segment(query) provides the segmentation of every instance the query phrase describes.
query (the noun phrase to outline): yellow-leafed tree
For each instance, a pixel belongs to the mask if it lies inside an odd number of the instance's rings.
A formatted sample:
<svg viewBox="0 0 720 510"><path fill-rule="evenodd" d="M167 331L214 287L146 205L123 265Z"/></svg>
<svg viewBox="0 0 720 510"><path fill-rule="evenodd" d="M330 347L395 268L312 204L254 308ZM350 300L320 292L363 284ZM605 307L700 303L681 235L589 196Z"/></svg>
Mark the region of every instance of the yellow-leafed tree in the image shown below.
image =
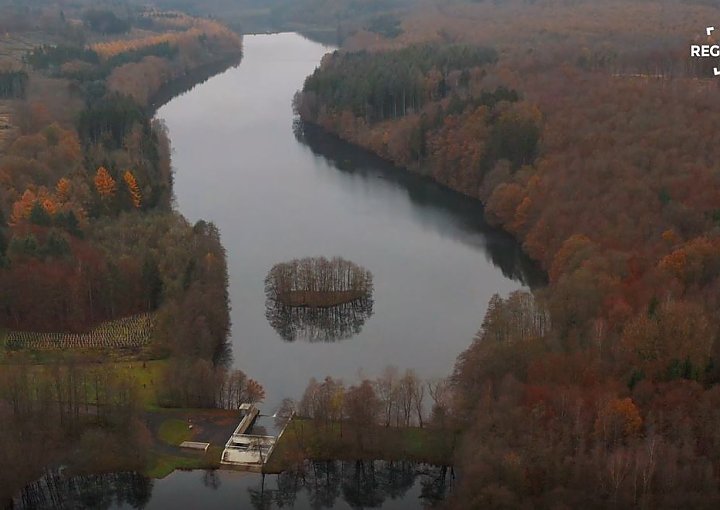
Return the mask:
<svg viewBox="0 0 720 510"><path fill-rule="evenodd" d="M117 190L117 184L106 168L100 167L97 171L94 181L97 190L102 199L107 199L113 197Z"/></svg>
<svg viewBox="0 0 720 510"><path fill-rule="evenodd" d="M142 201L142 196L133 173L129 169L123 174L123 179L127 187L130 197L135 208L140 208Z"/></svg>

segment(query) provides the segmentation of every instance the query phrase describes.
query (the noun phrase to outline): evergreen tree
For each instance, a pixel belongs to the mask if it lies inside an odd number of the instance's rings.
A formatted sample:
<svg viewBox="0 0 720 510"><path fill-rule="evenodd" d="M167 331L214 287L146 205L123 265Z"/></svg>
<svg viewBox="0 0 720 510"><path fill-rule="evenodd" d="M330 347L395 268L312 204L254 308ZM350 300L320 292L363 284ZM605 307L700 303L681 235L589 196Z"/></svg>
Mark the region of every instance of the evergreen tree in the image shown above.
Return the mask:
<svg viewBox="0 0 720 510"><path fill-rule="evenodd" d="M146 288L147 302L147 310L154 310L158 308L161 302L163 290L163 284L157 262L152 256L147 256L144 262L142 272L142 280Z"/></svg>
<svg viewBox="0 0 720 510"><path fill-rule="evenodd" d="M30 222L35 225L42 226L50 226L52 223L52 219L50 215L45 208L41 205L40 201L36 201L33 206L31 210L30 217Z"/></svg>

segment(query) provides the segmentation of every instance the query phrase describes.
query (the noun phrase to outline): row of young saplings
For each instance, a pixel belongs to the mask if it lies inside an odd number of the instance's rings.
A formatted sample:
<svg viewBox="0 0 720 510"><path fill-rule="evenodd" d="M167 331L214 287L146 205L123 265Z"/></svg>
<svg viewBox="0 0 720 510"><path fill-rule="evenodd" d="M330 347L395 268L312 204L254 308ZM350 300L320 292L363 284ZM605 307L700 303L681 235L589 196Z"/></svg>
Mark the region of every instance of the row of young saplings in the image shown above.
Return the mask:
<svg viewBox="0 0 720 510"><path fill-rule="evenodd" d="M351 302L371 295L373 290L373 277L369 271L350 261L337 257L330 259L323 257L313 257L293 260L289 262L277 264L271 269L265 280L265 290L268 300L294 307L329 307Z"/></svg>
<svg viewBox="0 0 720 510"><path fill-rule="evenodd" d="M11 331L6 336L6 348L12 350L28 349L37 350L82 349L123 348L137 348L148 344L151 340L155 323L153 314L146 313L123 318L105 323L85 333L37 332Z"/></svg>

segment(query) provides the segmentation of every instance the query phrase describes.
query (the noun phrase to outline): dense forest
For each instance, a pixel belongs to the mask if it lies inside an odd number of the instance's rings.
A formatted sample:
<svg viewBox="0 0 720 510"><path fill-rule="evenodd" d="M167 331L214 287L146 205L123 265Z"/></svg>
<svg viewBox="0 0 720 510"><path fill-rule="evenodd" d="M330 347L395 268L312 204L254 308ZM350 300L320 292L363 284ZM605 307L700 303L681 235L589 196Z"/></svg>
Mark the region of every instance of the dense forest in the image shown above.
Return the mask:
<svg viewBox="0 0 720 510"><path fill-rule="evenodd" d="M550 283L547 289L493 298L478 336L459 360L449 382L452 392L448 423L464 436L457 460L461 482L449 505L458 508L572 507L713 508L720 502L717 404L720 351L717 320L719 175L715 167L716 85L704 64L687 57L687 45L701 37L705 21L720 14L714 7L697 3L581 2L561 5L544 2L495 4L459 2L420 9L405 17L399 37L350 37L343 49L326 58L295 100L302 119L485 203L487 218L517 236L527 252L547 269ZM498 60L469 61L455 67L436 62L423 69L411 59L433 47L446 51L458 45L494 49ZM383 65L400 60L416 74L382 72ZM351 86L339 76L355 76Z"/></svg>
<svg viewBox="0 0 720 510"><path fill-rule="evenodd" d="M13 123L18 129L18 136L6 141L0 160L0 209L2 221L0 251L2 287L13 291L3 292L0 324L14 330L80 331L104 321L135 313L153 311L183 295L201 275L208 253L214 253L221 269L225 263L217 231L211 226L188 226L170 211L172 181L169 140L161 123L152 120L152 99L170 82L214 61L237 58L241 50L239 38L212 21L173 18L176 30L142 38L102 42L86 47L69 45L39 46L23 55L31 70L2 75L8 94L28 96L14 105ZM178 236L198 240L184 246L176 267L162 261ZM126 239L135 235L134 253L129 253L127 243L112 246L114 239ZM55 91L53 97L43 92L50 87Z"/></svg>
<svg viewBox="0 0 720 510"><path fill-rule="evenodd" d="M144 469L149 433L142 417L147 403L135 375L116 360L135 360L142 369L149 360L164 360L164 369L153 383L156 403L166 406L238 407L238 400L262 400L263 388L240 372L227 370L231 355L227 342L230 325L226 257L216 225L202 221L192 225L172 208L171 146L164 125L153 119L158 97L165 97L165 89L196 74L203 80L205 68L238 62L242 49L240 37L215 21L140 9L123 10L99 5L63 9L41 1L36 7L1 6L0 24L7 35L0 48L0 98L12 124L0 139L0 418L5 429L0 442L0 466L14 466L0 473L0 503L52 463L64 462L78 470ZM118 339L103 333L83 349L74 344L88 332L132 328L135 322L151 328L149 341L127 352L113 348ZM46 334L55 350L47 353L21 341L5 342L6 338L41 338ZM133 321L134 317L151 317L149 321Z"/></svg>
<svg viewBox="0 0 720 510"><path fill-rule="evenodd" d="M446 430L456 454L458 485L447 503L451 508L717 508L720 503L720 333L717 310L720 299L720 175L717 170L718 94L707 62L687 57L688 43L704 40L707 20L720 19L718 7L705 1L582 0L572 1L299 1L246 2L158 0L158 4L212 15L232 10L234 22L264 29L322 27L335 32L344 48L328 56L296 97L295 106L302 119L484 203L487 219L515 235L549 274L547 288L492 297L479 332L446 380L423 383L412 373L387 372L347 388L338 380L311 381L299 405L301 413L319 423L339 422L386 427L415 425ZM164 405L228 407L262 398L262 388L243 374L226 370L229 321L226 260L217 229L210 223L189 224L171 209L172 185L167 134L161 124L151 121L152 105L165 86L208 64L238 58L241 41L218 22L172 13L121 8L68 10L7 7L1 1L0 32L41 31L45 36L0 70L0 101L12 105L13 136L0 138L0 323L5 329L82 332L108 320L150 312L157 318L156 337L145 357L170 357L159 395ZM79 468L93 463L83 452L100 451L129 467L144 463L132 454L149 439L140 422L139 400L118 371L65 359L62 363L4 365L0 377L1 419L0 464L17 468L0 472L0 487L18 487L49 459L63 459L62 441L77 439ZM334 340L360 328L373 309L364 307L343 314L294 315L283 308L267 310L269 320L285 339Z"/></svg>

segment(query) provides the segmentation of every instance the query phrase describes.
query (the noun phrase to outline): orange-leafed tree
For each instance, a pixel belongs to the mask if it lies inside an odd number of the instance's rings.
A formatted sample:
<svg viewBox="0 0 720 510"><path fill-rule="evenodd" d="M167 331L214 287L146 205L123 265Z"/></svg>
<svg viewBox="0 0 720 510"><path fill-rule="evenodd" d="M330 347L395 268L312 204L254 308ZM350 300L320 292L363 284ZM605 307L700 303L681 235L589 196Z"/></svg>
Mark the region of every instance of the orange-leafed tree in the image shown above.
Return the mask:
<svg viewBox="0 0 720 510"><path fill-rule="evenodd" d="M598 436L606 442L611 444L617 441L636 435L640 430L642 426L642 418L637 407L631 398L614 398L607 401L600 409L595 424L595 431Z"/></svg>
<svg viewBox="0 0 720 510"><path fill-rule="evenodd" d="M50 216L54 216L58 211L58 207L55 201L49 196L45 196L41 201L41 205L44 209Z"/></svg>
<svg viewBox="0 0 720 510"><path fill-rule="evenodd" d="M127 188L133 206L137 209L141 207L142 200L142 196L136 180L133 174L129 169L123 174L123 180Z"/></svg>
<svg viewBox="0 0 720 510"><path fill-rule="evenodd" d="M21 198L13 204L10 222L12 225L16 225L22 222L29 217L33 207L37 198L36 194L32 191L28 189L23 194Z"/></svg>
<svg viewBox="0 0 720 510"><path fill-rule="evenodd" d="M94 179L95 186L101 198L105 200L113 197L117 190L117 184L106 168L100 167L97 171L96 175Z"/></svg>
<svg viewBox="0 0 720 510"><path fill-rule="evenodd" d="M55 190L55 196L58 203L63 204L69 201L70 197L71 189L71 184L68 179L63 177L57 182Z"/></svg>

